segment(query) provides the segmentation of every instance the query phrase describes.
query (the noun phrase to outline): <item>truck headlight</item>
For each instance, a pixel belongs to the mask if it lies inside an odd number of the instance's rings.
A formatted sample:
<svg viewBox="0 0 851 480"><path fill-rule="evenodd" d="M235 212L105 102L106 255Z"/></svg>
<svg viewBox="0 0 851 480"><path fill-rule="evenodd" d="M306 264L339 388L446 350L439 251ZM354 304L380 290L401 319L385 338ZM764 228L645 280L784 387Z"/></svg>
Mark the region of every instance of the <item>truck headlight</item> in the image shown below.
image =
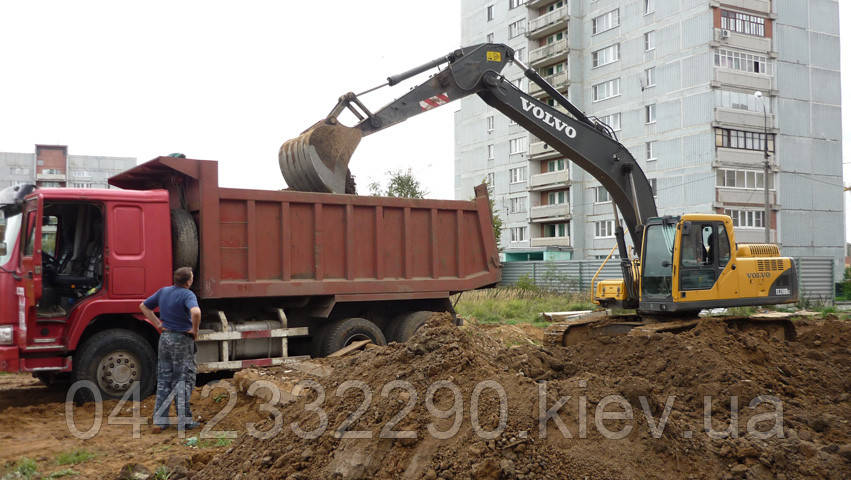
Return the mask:
<svg viewBox="0 0 851 480"><path fill-rule="evenodd" d="M0 327L0 345L13 345L13 325L4 325Z"/></svg>

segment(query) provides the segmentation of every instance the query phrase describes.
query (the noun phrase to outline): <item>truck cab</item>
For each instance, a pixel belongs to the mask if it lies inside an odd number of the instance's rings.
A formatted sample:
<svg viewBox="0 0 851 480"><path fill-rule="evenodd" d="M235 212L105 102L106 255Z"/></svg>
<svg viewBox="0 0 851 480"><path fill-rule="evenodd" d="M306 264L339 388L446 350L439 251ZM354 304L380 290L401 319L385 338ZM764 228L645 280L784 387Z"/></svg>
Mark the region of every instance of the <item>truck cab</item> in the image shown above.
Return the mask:
<svg viewBox="0 0 851 480"><path fill-rule="evenodd" d="M0 371L29 371L46 380L73 370L72 355L81 343L103 331L131 323L136 347L129 346L121 355L106 356L94 367L93 380L102 379L107 391L111 388L118 392L135 377L139 377L153 357L152 341L158 333L138 312L139 298L143 298L170 281L170 257L171 253L168 194L162 190L130 192L100 189L18 188L16 198L2 207L0 261Z"/></svg>

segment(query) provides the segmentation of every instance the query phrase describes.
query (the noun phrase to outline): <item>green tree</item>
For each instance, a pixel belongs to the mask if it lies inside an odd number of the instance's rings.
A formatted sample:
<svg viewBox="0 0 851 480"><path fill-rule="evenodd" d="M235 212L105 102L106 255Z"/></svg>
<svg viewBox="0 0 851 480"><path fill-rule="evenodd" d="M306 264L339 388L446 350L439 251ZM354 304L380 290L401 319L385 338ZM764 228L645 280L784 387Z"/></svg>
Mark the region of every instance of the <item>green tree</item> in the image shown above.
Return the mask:
<svg viewBox="0 0 851 480"><path fill-rule="evenodd" d="M428 193L422 186L419 180L415 178L410 167L406 170L399 169L386 171L386 175L389 177L387 190L383 190L381 185L377 180L370 183L369 188L370 194L374 196L385 196L403 198L424 198Z"/></svg>
<svg viewBox="0 0 851 480"><path fill-rule="evenodd" d="M503 250L500 243L502 233L503 221L499 215L495 205L493 187L485 178L482 182L486 184L488 189L488 195L492 219L492 225L495 239L499 250Z"/></svg>

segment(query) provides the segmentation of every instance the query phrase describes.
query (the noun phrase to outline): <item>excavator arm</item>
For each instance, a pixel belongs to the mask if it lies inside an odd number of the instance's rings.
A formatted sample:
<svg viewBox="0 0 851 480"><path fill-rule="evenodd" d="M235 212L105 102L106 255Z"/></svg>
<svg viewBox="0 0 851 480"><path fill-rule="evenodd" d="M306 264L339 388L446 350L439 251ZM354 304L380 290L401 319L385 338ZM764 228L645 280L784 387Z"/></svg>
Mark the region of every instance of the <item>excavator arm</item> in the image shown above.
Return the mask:
<svg viewBox="0 0 851 480"><path fill-rule="evenodd" d="M329 115L296 138L283 144L279 157L281 168L289 186L293 189L342 193L348 162L361 137L380 131L421 113L470 95L475 94L588 172L606 188L620 211L636 249L640 251L645 220L657 214L650 183L634 158L606 126L587 117L533 70L515 59L513 49L503 44L480 44L458 50L401 74L389 77L384 85L394 85L417 74L442 65L447 67L374 113L365 107L357 95L350 93L343 96ZM518 64L524 71L525 75L544 89L563 107L565 111L546 104L523 92L502 76L501 72L510 61ZM354 127L345 127L336 118L347 108L360 120Z"/></svg>

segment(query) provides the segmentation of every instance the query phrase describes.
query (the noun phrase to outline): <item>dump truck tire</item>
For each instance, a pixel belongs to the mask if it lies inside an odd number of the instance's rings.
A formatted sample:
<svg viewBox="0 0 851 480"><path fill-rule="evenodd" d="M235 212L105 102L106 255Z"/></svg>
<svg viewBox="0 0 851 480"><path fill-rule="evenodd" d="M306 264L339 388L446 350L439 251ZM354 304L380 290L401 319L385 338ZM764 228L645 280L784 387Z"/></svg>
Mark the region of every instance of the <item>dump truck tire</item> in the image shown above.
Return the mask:
<svg viewBox="0 0 851 480"><path fill-rule="evenodd" d="M400 315L393 320L387 331L387 337L388 341L392 341L400 343L404 343L413 336L420 327L422 327L435 312L429 311L417 311L410 312Z"/></svg>
<svg viewBox="0 0 851 480"><path fill-rule="evenodd" d="M110 329L94 334L79 348L74 356L73 371L75 381L87 380L93 382L99 389L103 399L112 399L121 398L131 386L134 381L140 382L140 393L143 400L154 392L156 384L156 354L154 348L142 335L128 329ZM92 393L86 387L77 391L77 400L84 401L93 400Z"/></svg>
<svg viewBox="0 0 851 480"><path fill-rule="evenodd" d="M321 348L321 355L326 356L341 349L351 343L360 340L370 340L377 345L386 345L386 339L380 328L374 323L366 319L360 318L350 318L338 321L328 325L322 329Z"/></svg>
<svg viewBox="0 0 851 480"><path fill-rule="evenodd" d="M181 209L171 209L173 266L175 269L186 266L192 267L193 271L197 272L199 248L198 233L197 227L191 214L185 210Z"/></svg>

